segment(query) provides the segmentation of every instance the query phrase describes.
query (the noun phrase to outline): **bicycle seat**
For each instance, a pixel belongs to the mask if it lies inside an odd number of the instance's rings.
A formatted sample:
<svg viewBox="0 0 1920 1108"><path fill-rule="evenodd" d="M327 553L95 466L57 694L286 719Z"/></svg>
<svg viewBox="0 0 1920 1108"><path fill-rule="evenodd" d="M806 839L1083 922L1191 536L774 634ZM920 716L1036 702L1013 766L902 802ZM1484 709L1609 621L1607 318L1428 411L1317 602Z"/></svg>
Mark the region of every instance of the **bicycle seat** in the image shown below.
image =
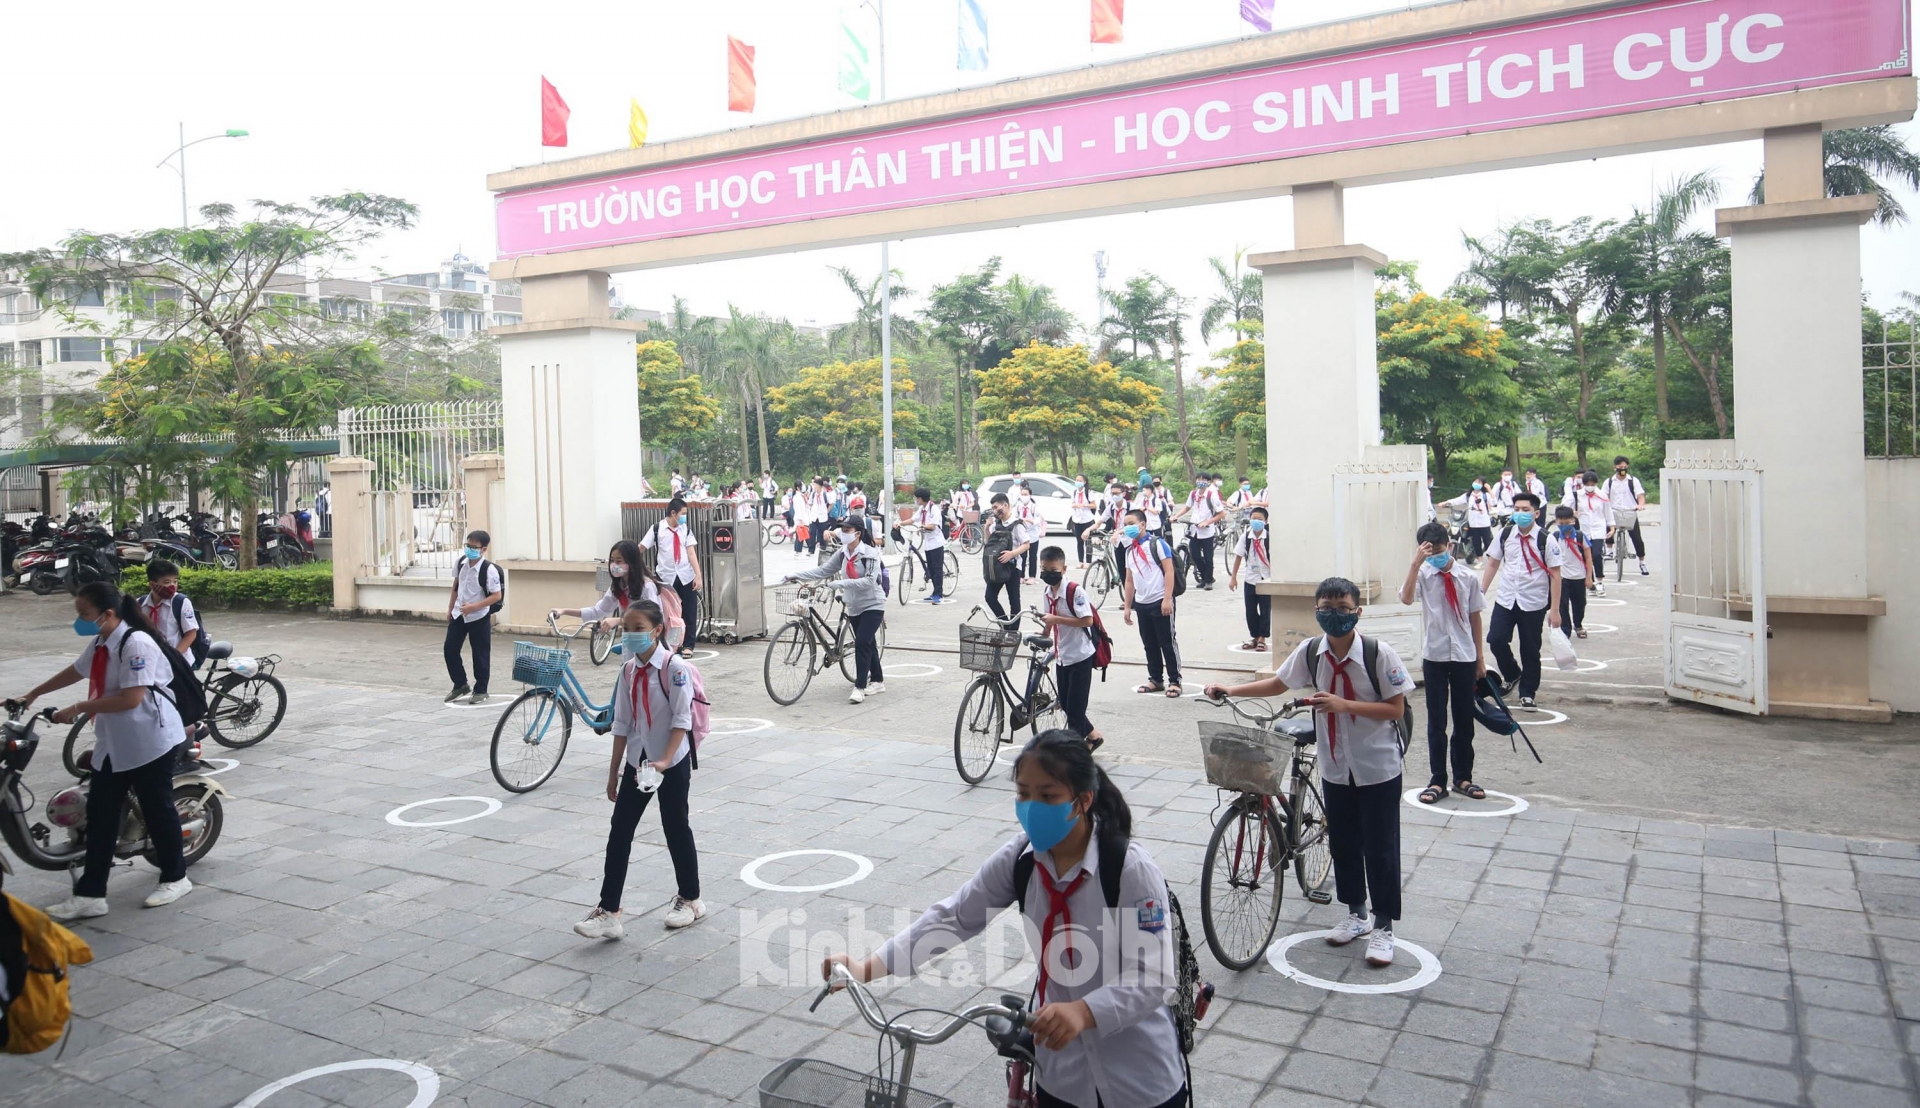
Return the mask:
<svg viewBox="0 0 1920 1108"><path fill-rule="evenodd" d="M1310 716L1303 718L1281 719L1275 721L1275 727L1278 733L1291 737L1296 746L1308 745L1316 740L1316 731L1314 721Z"/></svg>
<svg viewBox="0 0 1920 1108"><path fill-rule="evenodd" d="M207 660L220 660L230 657L233 652L232 643L225 641L215 641L209 648L207 654Z"/></svg>
<svg viewBox="0 0 1920 1108"><path fill-rule="evenodd" d="M1051 649L1053 644L1050 636L1039 634L1027 634L1023 640L1029 650L1040 651Z"/></svg>

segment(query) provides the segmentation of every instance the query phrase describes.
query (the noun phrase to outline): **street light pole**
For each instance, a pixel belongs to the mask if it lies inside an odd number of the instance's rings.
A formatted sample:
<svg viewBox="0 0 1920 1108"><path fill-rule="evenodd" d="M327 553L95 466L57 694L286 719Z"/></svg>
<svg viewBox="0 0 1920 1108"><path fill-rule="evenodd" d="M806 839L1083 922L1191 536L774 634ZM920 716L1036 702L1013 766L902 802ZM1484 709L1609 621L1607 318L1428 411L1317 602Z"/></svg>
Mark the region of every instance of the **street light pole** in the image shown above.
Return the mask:
<svg viewBox="0 0 1920 1108"><path fill-rule="evenodd" d="M184 122L179 125L179 142L175 153L157 163L156 168L177 160L177 164L173 166L180 178L181 189L182 231L190 228L184 155L185 149L203 142L224 138L241 138L249 136L249 131L242 129L229 129L219 134L211 135L189 142L184 139Z"/></svg>
<svg viewBox="0 0 1920 1108"><path fill-rule="evenodd" d="M883 528L882 545L895 527L894 505L895 483L893 376L891 361L891 284L889 243L883 240L881 256L881 331L880 346L882 386L883 447L883 484L881 495ZM886 78L884 0L872 0L878 26L877 55L879 98L886 101Z"/></svg>

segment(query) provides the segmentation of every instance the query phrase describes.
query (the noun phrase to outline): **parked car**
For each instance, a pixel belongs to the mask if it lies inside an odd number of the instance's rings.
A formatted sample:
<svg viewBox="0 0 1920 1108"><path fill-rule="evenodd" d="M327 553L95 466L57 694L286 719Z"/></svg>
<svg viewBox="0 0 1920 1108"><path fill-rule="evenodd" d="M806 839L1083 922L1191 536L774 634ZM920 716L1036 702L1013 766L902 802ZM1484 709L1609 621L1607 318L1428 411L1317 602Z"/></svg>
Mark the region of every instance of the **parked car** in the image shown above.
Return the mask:
<svg viewBox="0 0 1920 1108"><path fill-rule="evenodd" d="M1050 473L1026 473L1021 475L1031 488L1035 501L1046 524L1048 533L1070 533L1069 525L1072 508L1074 483L1072 478ZM981 501L984 507L994 494L1005 493L1011 498L1015 477L1011 474L995 474L980 481Z"/></svg>

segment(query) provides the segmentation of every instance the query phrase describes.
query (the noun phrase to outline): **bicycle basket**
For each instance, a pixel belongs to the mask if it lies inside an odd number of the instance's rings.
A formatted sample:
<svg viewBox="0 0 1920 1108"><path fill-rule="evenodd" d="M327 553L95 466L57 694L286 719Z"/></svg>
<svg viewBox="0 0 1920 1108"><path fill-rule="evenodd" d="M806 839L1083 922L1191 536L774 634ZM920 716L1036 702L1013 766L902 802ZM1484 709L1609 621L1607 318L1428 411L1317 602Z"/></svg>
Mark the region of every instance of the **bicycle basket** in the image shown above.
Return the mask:
<svg viewBox="0 0 1920 1108"><path fill-rule="evenodd" d="M818 582L812 582L813 587L817 590L810 599L801 597L802 584L777 586L773 589L774 605L774 615L779 617L804 615L810 605L815 605L827 602L829 590L820 587Z"/></svg>
<svg viewBox="0 0 1920 1108"><path fill-rule="evenodd" d="M1205 720L1198 724L1206 778L1217 787L1238 792L1273 796L1285 794L1292 749L1291 741L1263 730L1235 723Z"/></svg>
<svg viewBox="0 0 1920 1108"><path fill-rule="evenodd" d="M565 649L545 647L522 641L516 641L512 672L513 679L522 683L548 688L560 688L563 683L563 675L568 672L571 652Z"/></svg>
<svg viewBox="0 0 1920 1108"><path fill-rule="evenodd" d="M893 1104L899 1092L897 1085L875 1076L816 1059L794 1058L783 1062L765 1076L759 1084L759 1102L762 1108L863 1108L870 1103ZM915 1089L909 1089L905 1104L912 1108L952 1108L952 1101ZM870 1090L879 1095L870 1099Z"/></svg>
<svg viewBox="0 0 1920 1108"><path fill-rule="evenodd" d="M1016 630L1006 630L999 628L964 624L959 627L959 664L961 668L975 672L992 673L1005 673L1013 668L1020 643L1020 633Z"/></svg>

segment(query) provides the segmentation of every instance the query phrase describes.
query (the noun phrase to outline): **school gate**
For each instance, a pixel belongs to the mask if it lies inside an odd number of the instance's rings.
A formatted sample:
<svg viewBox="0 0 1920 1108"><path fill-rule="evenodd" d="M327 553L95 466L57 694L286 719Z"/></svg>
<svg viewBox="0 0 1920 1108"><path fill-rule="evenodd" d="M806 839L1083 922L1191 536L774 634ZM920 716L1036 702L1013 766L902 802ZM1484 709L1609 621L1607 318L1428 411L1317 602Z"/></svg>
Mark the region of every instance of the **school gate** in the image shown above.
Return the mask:
<svg viewBox="0 0 1920 1108"><path fill-rule="evenodd" d="M1788 545L1774 527L1764 547L1773 635L1766 670L1813 668L1793 710L1839 715L1884 713L1888 690L1867 687L1869 626L1885 608L1867 572L1859 334L1859 231L1873 200L1825 198L1821 130L1911 119L1915 110L1907 0L1479 0L1403 11L495 173L499 257L491 274L523 282L524 323L501 329L507 484L497 554L513 575L507 623L533 627L547 608L590 587L591 564L619 534L618 504L639 494L633 326L609 318L606 279L614 272L1198 203L1291 194L1292 247L1251 257L1265 277L1267 333L1289 337L1268 349L1268 467L1280 480L1274 533L1276 649L1311 628L1311 587L1348 553L1405 543L1405 535L1337 538L1334 499L1360 489L1340 475L1415 475L1381 445L1374 335L1374 271L1386 254L1346 238L1343 192L1376 183L1746 139L1764 140L1766 204L1719 211L1719 231L1733 240L1738 455L1766 475L1762 509L1826 540ZM1393 504L1397 494L1368 481L1365 496Z"/></svg>

